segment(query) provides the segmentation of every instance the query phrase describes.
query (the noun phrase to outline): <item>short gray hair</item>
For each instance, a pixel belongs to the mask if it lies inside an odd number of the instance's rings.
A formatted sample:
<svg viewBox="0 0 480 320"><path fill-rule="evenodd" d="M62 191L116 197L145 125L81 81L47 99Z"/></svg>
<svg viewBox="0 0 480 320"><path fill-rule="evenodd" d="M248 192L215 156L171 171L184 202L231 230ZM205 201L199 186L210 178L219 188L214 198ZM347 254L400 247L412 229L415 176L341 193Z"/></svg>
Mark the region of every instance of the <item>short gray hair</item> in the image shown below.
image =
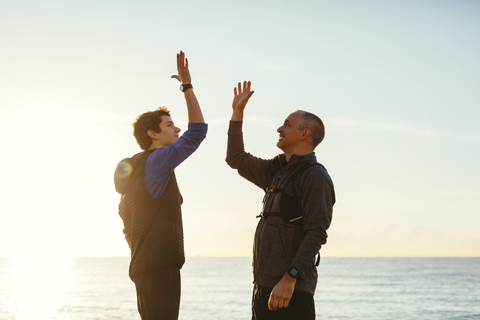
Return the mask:
<svg viewBox="0 0 480 320"><path fill-rule="evenodd" d="M311 133L311 144L314 149L323 141L325 134L325 129L324 125L322 121L319 117L314 114L302 110L298 110L301 114L300 122L299 127L300 130L306 129L310 129Z"/></svg>

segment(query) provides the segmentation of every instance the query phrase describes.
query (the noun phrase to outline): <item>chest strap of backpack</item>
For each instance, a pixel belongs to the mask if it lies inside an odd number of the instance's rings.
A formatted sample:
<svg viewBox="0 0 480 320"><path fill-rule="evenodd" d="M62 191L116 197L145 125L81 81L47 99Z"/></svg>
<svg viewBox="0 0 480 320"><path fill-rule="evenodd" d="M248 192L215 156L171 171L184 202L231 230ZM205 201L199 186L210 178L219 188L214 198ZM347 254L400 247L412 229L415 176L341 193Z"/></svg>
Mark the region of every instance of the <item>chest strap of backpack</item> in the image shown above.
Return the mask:
<svg viewBox="0 0 480 320"><path fill-rule="evenodd" d="M295 186L292 187L295 196L291 196L283 192L285 188L279 188L275 186L266 189L265 198L269 192L276 193L281 192L280 205L280 212L262 212L258 217L262 217L266 218L272 216L280 216L286 223L290 223L298 225L303 225L303 217L302 208L295 191ZM307 166L299 172L295 174L289 178L285 185L294 184L297 177L301 175L305 172L312 166L321 164L315 163Z"/></svg>

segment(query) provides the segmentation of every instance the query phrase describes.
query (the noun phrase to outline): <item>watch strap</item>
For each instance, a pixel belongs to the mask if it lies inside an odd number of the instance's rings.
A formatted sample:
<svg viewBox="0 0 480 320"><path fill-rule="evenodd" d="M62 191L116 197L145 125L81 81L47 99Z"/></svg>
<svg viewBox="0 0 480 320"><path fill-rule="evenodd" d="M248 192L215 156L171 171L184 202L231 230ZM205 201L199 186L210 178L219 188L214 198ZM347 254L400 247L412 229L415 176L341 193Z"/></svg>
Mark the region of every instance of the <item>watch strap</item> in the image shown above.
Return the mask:
<svg viewBox="0 0 480 320"><path fill-rule="evenodd" d="M181 92L184 92L188 90L189 89L193 88L193 85L190 83L186 84L181 84L180 87Z"/></svg>

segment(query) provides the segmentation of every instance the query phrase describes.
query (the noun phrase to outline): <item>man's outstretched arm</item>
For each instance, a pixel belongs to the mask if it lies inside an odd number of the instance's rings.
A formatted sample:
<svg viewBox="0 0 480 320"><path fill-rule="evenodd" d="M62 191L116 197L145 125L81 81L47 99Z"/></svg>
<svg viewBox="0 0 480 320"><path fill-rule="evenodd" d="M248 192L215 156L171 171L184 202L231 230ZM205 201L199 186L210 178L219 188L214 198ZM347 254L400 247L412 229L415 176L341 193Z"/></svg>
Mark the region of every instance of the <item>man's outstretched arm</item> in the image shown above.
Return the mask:
<svg viewBox="0 0 480 320"><path fill-rule="evenodd" d="M246 153L244 149L242 129L242 125L244 114L244 110L249 99L253 95L254 91L251 91L251 82L244 81L242 90L242 83L238 82L238 88L234 87L234 98L232 104L232 114L228 134L228 140L226 161L233 169L238 169Z"/></svg>
<svg viewBox="0 0 480 320"><path fill-rule="evenodd" d="M184 95L186 102L188 113L188 123L205 123L203 116L200 106L192 88L185 90ZM178 75L172 75L172 78L175 78L183 84L191 84L191 78L188 66L188 60L185 56L185 52L181 51L177 56L177 65Z"/></svg>
<svg viewBox="0 0 480 320"><path fill-rule="evenodd" d="M245 81L242 88L242 83L238 83L238 88L234 88L234 97L232 105L233 110L228 132L228 137L226 161L229 166L234 169L237 169L240 175L264 190L268 185L267 171L272 166L273 160L265 160L254 156L246 152L244 148L243 136L242 129L244 109L249 99L253 93L250 82Z"/></svg>
<svg viewBox="0 0 480 320"><path fill-rule="evenodd" d="M148 158L145 171L145 185L150 196L157 198L162 195L170 178L172 171L195 151L206 137L207 129L199 104L192 89L189 89L184 92L188 113L188 129L177 141L166 147L160 148L154 151ZM177 65L178 75L171 75L183 84L187 84L191 83L191 78L188 66L188 61L185 57L184 51L177 54Z"/></svg>

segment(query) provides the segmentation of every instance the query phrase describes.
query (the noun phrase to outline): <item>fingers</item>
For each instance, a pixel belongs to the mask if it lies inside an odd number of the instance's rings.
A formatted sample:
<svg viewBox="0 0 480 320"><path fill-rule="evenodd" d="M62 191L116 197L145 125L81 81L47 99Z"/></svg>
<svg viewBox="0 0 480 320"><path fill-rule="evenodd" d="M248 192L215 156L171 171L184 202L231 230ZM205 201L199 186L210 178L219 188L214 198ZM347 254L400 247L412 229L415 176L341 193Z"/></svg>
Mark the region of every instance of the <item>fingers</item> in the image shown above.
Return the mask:
<svg viewBox="0 0 480 320"><path fill-rule="evenodd" d="M181 51L176 55L177 57L177 67L178 75L174 76L171 77L176 79L182 83L191 83L191 78L190 73L188 67L188 60L185 56L185 52Z"/></svg>
<svg viewBox="0 0 480 320"><path fill-rule="evenodd" d="M249 80L248 82L246 81L245 80L243 84L244 92L246 91L250 91L251 83Z"/></svg>
<svg viewBox="0 0 480 320"><path fill-rule="evenodd" d="M178 53L177 56L177 69L179 73L181 69L184 65L184 55L183 51L180 51L179 55Z"/></svg>
<svg viewBox="0 0 480 320"><path fill-rule="evenodd" d="M277 310L278 308L278 301L271 296L270 297L270 298L268 302L268 306L269 310Z"/></svg>
<svg viewBox="0 0 480 320"><path fill-rule="evenodd" d="M234 89L235 95L239 95L246 92L250 92L251 90L251 81L244 81L243 84L243 90L242 87L242 83L240 82L238 83L238 90L237 92L237 87L235 88Z"/></svg>
<svg viewBox="0 0 480 320"><path fill-rule="evenodd" d="M276 295L271 295L268 302L268 306L269 310L276 310L280 309L287 308L289 304L289 300L280 298L275 296Z"/></svg>

